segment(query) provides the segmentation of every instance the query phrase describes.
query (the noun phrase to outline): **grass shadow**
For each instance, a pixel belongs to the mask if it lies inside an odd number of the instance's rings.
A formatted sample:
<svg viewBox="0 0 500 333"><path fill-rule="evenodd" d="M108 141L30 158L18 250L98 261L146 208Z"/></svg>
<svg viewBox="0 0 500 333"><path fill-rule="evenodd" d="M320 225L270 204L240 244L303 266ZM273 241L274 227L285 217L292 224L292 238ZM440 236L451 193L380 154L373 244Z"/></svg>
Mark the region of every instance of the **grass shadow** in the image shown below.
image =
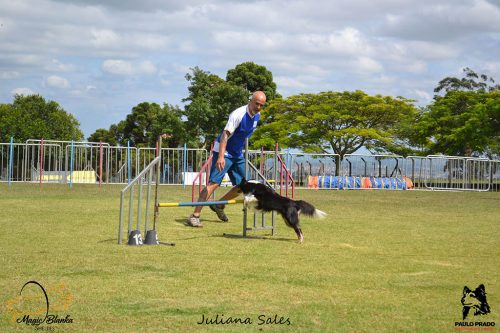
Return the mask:
<svg viewBox="0 0 500 333"><path fill-rule="evenodd" d="M229 222L226 222L214 219L201 219L200 222L208 222L212 223L225 224ZM187 226L187 222L186 224L187 218L176 218L175 220L174 218L175 223Z"/></svg>
<svg viewBox="0 0 500 333"><path fill-rule="evenodd" d="M232 239L252 239L270 241L292 242L297 242L297 240L295 239L285 238L270 236L258 236L248 235L244 238L243 235L233 234L229 234L225 233L221 235L213 235L210 237L220 237Z"/></svg>
<svg viewBox="0 0 500 333"><path fill-rule="evenodd" d="M118 239L116 238L111 238L109 239L101 240L97 242L98 244L103 243L107 243L118 242Z"/></svg>

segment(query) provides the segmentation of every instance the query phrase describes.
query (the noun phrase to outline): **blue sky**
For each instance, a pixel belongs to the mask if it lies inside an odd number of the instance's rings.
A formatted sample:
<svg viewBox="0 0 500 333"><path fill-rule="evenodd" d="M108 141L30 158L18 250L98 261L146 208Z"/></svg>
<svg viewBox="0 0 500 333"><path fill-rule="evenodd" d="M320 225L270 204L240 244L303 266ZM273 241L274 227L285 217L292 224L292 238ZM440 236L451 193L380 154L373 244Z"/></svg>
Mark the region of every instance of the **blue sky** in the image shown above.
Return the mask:
<svg viewBox="0 0 500 333"><path fill-rule="evenodd" d="M86 137L99 128L105 128L124 119L134 106L144 101L180 105L187 94L186 72L196 66L225 78L227 71L242 62L251 61L267 67L273 74L280 93L285 96L306 92L362 90L368 93L414 98L421 106L429 103L439 80L447 76L459 76L465 66L500 80L500 0L383 0L253 1L231 0L212 1L118 0L101 1L93 0L0 0L0 103L11 103L15 93L27 94L38 93L50 100L54 100L78 119Z"/></svg>

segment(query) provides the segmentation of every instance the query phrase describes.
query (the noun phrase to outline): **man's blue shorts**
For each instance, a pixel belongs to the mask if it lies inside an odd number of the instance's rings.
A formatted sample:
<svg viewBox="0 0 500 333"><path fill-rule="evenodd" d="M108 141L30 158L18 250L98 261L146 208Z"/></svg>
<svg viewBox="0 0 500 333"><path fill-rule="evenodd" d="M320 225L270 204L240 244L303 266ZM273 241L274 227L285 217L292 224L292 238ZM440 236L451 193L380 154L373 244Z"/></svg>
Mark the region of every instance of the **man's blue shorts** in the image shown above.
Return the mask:
<svg viewBox="0 0 500 333"><path fill-rule="evenodd" d="M217 170L216 164L218 157L219 153L213 152L212 162L209 181L213 183L221 184L225 174L227 173L230 179L233 186L239 185L244 177L244 171L245 161L244 157L239 157L235 158L225 157L225 168L221 171Z"/></svg>

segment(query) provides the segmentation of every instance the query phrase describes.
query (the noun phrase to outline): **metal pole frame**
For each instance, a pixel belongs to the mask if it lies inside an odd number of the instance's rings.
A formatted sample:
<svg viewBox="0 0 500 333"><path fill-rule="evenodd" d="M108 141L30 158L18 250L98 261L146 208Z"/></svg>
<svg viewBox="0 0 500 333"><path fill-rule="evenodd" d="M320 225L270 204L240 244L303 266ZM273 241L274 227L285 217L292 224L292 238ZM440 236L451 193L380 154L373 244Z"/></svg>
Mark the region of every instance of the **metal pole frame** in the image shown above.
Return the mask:
<svg viewBox="0 0 500 333"><path fill-rule="evenodd" d="M13 141L13 137L11 137L10 140L10 149L9 153L8 172L8 185L11 186L11 181L13 174L13 148L14 144Z"/></svg>

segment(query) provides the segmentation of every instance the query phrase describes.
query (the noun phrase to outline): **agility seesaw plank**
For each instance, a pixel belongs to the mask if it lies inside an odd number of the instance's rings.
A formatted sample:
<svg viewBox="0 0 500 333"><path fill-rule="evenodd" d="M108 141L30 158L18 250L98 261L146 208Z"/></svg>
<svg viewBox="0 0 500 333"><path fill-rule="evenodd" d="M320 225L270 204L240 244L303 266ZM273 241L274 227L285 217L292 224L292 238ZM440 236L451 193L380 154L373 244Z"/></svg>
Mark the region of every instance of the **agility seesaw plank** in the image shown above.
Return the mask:
<svg viewBox="0 0 500 333"><path fill-rule="evenodd" d="M220 205L242 203L243 203L244 199L235 199L231 200L216 201L202 202L180 202L174 203L176 202L166 203L158 203L158 207L162 208L163 207L171 207L192 206L201 206Z"/></svg>

